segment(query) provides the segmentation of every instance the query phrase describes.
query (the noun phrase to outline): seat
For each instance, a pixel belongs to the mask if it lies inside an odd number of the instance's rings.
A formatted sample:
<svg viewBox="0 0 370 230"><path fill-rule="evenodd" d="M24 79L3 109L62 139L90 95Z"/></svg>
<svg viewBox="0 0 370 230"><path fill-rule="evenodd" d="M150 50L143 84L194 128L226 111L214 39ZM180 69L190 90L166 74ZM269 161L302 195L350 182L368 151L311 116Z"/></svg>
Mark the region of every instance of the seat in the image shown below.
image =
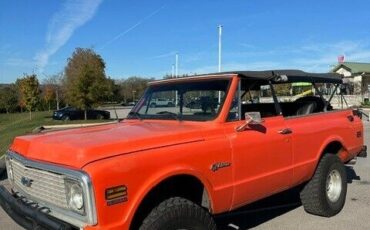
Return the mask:
<svg viewBox="0 0 370 230"><path fill-rule="evenodd" d="M299 98L294 102L297 106L296 115L303 115L311 113L323 112L326 111L326 103L320 97L314 96L308 96Z"/></svg>
<svg viewBox="0 0 370 230"><path fill-rule="evenodd" d="M312 101L308 101L306 102L302 102L298 109L297 108L296 114L297 116L310 114L314 112L316 110L317 106L316 102Z"/></svg>

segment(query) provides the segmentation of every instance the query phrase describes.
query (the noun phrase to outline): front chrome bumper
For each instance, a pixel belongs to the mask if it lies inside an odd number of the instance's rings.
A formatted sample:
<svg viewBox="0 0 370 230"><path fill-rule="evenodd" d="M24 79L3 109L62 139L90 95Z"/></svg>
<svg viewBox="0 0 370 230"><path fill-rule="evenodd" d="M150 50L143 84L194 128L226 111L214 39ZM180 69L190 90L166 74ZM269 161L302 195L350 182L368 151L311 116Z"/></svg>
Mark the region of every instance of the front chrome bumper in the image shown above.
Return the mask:
<svg viewBox="0 0 370 230"><path fill-rule="evenodd" d="M26 229L50 229L65 230L76 229L71 225L62 221L52 217L43 212L37 207L32 206L32 202L31 204L25 202L19 197L12 195L4 186L0 186L0 205L4 210L13 220Z"/></svg>
<svg viewBox="0 0 370 230"><path fill-rule="evenodd" d="M36 161L30 160L18 154L11 152L7 152L6 157L7 167L10 166L7 170L9 175L9 169L11 168L13 178L8 178L12 188L12 192L11 196L15 197L18 196L23 198L49 210L47 215L51 217L80 228L95 225L97 222L94 193L91 180L88 174L82 171L61 167L57 165ZM84 192L85 212L84 214L77 213L67 207L61 200L61 194L63 194L65 188L63 182L66 178L80 181ZM62 188L62 192L55 191L56 186L53 185L53 181L57 184L59 183ZM23 179L31 180L30 184L24 183ZM55 195L53 198L53 191Z"/></svg>

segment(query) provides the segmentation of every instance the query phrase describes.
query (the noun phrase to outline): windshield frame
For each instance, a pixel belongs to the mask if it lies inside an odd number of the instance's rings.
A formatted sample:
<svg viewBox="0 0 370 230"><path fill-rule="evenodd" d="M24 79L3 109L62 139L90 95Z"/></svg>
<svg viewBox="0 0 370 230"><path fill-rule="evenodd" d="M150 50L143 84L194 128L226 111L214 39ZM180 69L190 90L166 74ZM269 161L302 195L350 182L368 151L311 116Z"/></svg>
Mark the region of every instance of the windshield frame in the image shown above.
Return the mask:
<svg viewBox="0 0 370 230"><path fill-rule="evenodd" d="M172 120L182 121L199 122L204 122L213 121L219 118L220 114L224 109L225 103L231 88L232 81L232 77L218 77L217 78L211 77L204 78L202 77L192 77L174 80L175 81L157 81L149 83L149 84L143 95L135 106L131 110L128 114L133 114L132 116L128 115L126 119L131 120L139 119L140 120L163 120L167 121ZM219 108L213 117L209 119L188 119L184 118L183 114L178 113L176 117L173 115L167 115L153 114L150 115L138 113L141 107L149 106L147 105L142 105L145 103L150 103L153 89L153 87L168 85L174 85L188 83L211 82L215 81L225 81L226 85L224 93L225 93L220 103ZM149 95L149 98L145 98ZM186 105L181 105L184 107Z"/></svg>

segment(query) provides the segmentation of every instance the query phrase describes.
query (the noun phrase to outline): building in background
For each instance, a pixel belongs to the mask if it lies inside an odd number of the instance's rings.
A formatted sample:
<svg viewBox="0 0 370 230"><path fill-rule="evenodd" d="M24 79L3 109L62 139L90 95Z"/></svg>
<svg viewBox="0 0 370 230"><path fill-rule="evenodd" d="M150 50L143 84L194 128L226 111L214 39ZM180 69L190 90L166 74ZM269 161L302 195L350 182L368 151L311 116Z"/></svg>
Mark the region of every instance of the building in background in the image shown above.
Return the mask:
<svg viewBox="0 0 370 230"><path fill-rule="evenodd" d="M339 62L331 71L344 75L344 81L346 84L345 94L351 95L355 95L360 96L361 102L369 102L370 86L370 63L348 62Z"/></svg>

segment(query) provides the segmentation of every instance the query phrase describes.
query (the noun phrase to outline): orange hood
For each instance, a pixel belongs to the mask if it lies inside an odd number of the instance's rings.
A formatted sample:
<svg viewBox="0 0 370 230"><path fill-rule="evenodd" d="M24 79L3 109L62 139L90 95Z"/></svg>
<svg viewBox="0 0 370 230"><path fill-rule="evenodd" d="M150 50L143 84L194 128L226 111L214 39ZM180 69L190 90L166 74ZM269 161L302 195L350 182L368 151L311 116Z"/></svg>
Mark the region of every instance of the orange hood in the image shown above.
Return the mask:
<svg viewBox="0 0 370 230"><path fill-rule="evenodd" d="M53 163L77 168L81 168L93 161L117 155L124 154L156 148L204 140L201 134L201 125L189 122L167 121L135 121L125 121L120 123L91 127L59 131L16 137L10 149L30 159Z"/></svg>

